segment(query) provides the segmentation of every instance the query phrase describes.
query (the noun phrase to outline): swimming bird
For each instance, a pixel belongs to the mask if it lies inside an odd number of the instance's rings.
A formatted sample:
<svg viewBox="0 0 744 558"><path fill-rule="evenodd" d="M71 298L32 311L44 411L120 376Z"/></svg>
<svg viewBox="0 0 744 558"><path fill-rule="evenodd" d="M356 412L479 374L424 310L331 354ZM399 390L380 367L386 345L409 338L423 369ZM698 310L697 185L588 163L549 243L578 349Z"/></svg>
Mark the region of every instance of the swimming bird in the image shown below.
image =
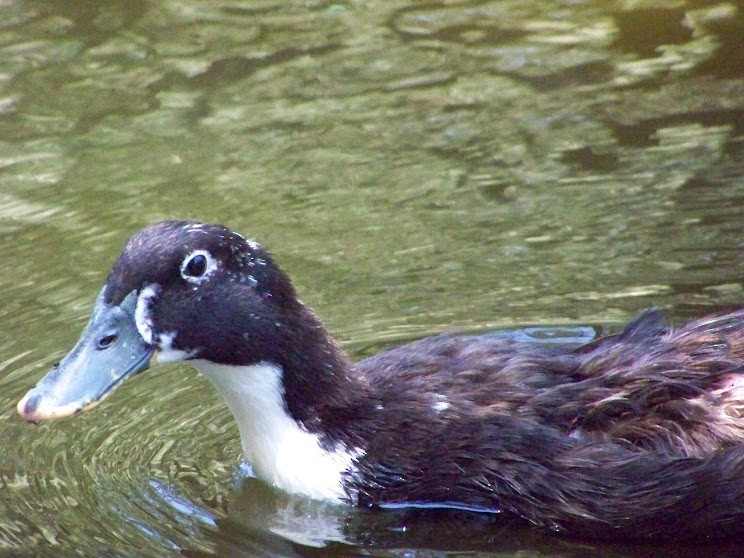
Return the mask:
<svg viewBox="0 0 744 558"><path fill-rule="evenodd" d="M406 344L353 364L312 311L299 300L290 280L265 248L222 226L184 220L155 223L132 236L114 265L94 305L91 318L75 348L17 403L18 414L32 423L73 414L96 405L126 379L157 363L185 361L211 380L233 414L238 425L243 453L258 477L283 490L312 498L366 507L435 505L502 512L565 535L618 540L659 540L737 536L744 518L744 310L699 319L676 329L666 326L659 310L644 311L616 335L598 339L578 348L546 347L492 336L446 333Z"/></svg>

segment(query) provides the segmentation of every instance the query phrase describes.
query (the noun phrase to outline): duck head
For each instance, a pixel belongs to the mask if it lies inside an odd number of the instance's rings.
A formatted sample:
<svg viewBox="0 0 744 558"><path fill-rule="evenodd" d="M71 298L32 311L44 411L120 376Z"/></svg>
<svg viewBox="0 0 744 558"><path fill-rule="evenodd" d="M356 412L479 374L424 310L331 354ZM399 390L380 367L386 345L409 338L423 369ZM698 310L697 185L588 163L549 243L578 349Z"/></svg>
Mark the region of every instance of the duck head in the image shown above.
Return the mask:
<svg viewBox="0 0 744 558"><path fill-rule="evenodd" d="M169 221L155 224L137 233L130 239L111 271L95 303L91 318L75 347L18 403L17 411L25 419L33 422L67 416L93 407L127 379L156 363L200 359L224 365L246 365L279 359L286 341L286 327L301 306L288 279L259 245L222 226L182 221Z"/></svg>

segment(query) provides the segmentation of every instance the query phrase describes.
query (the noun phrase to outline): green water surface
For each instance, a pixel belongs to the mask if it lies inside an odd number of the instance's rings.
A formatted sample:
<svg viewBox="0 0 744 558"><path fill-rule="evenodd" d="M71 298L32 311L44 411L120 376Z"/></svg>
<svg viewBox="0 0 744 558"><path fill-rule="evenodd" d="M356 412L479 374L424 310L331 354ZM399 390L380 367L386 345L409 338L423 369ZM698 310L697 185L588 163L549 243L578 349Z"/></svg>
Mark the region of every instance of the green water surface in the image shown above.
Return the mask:
<svg viewBox="0 0 744 558"><path fill-rule="evenodd" d="M161 367L136 377L89 414L35 427L15 415L15 402L74 344L110 267L128 236L148 223L169 217L221 222L268 246L294 279L297 289L352 355L359 358L387 345L447 329L478 331L552 325L615 327L648 305L664 308L674 322L743 304L744 234L744 3L658 0L617 2L510 0L486 2L211 0L7 1L0 3L0 233L5 259L0 269L0 546L0 555L83 556L465 556L649 556L697 556L701 550L668 546L661 550L567 541L492 517L452 512L366 512L335 508L286 496L246 476L233 418L205 380L186 366ZM738 555L734 546L715 550L718 555Z"/></svg>

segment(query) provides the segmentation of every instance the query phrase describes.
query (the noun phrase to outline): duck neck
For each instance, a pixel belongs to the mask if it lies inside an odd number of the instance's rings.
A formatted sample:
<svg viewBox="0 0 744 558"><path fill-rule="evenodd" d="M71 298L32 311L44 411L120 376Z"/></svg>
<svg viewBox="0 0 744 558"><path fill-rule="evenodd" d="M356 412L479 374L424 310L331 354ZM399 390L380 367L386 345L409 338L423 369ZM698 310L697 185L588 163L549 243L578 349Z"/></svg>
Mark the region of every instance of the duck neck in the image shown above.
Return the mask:
<svg viewBox="0 0 744 558"><path fill-rule="evenodd" d="M291 416L309 430L327 433L325 422L334 414L352 405L359 400L359 393L366 393L366 387L362 378L356 374L354 367L343 352L311 310L305 308L305 315L301 321L303 326L292 337L293 343L282 351L277 362L283 370L284 401Z"/></svg>
<svg viewBox="0 0 744 558"><path fill-rule="evenodd" d="M206 360L188 361L212 382L231 410L238 425L244 454L258 476L283 489L316 498L336 500L344 500L343 477L362 452L346 419L358 415L355 403L365 391L362 379L355 376L353 367L314 316L305 316L303 329L294 331L281 340L274 339L274 345L265 360L249 365L219 364Z"/></svg>

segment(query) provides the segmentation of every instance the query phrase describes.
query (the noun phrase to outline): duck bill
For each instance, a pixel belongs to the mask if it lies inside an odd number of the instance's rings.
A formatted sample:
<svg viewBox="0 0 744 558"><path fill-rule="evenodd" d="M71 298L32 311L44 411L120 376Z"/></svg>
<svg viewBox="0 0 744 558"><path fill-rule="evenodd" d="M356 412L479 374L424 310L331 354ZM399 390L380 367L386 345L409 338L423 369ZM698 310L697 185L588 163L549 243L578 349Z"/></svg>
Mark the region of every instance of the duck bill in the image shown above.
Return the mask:
<svg viewBox="0 0 744 558"><path fill-rule="evenodd" d="M154 349L147 344L138 331L134 317L138 293L132 292L118 306L105 303L103 289L96 300L91 318L76 345L34 388L29 391L17 405L18 415L32 423L71 415L92 408L129 377L148 368Z"/></svg>

